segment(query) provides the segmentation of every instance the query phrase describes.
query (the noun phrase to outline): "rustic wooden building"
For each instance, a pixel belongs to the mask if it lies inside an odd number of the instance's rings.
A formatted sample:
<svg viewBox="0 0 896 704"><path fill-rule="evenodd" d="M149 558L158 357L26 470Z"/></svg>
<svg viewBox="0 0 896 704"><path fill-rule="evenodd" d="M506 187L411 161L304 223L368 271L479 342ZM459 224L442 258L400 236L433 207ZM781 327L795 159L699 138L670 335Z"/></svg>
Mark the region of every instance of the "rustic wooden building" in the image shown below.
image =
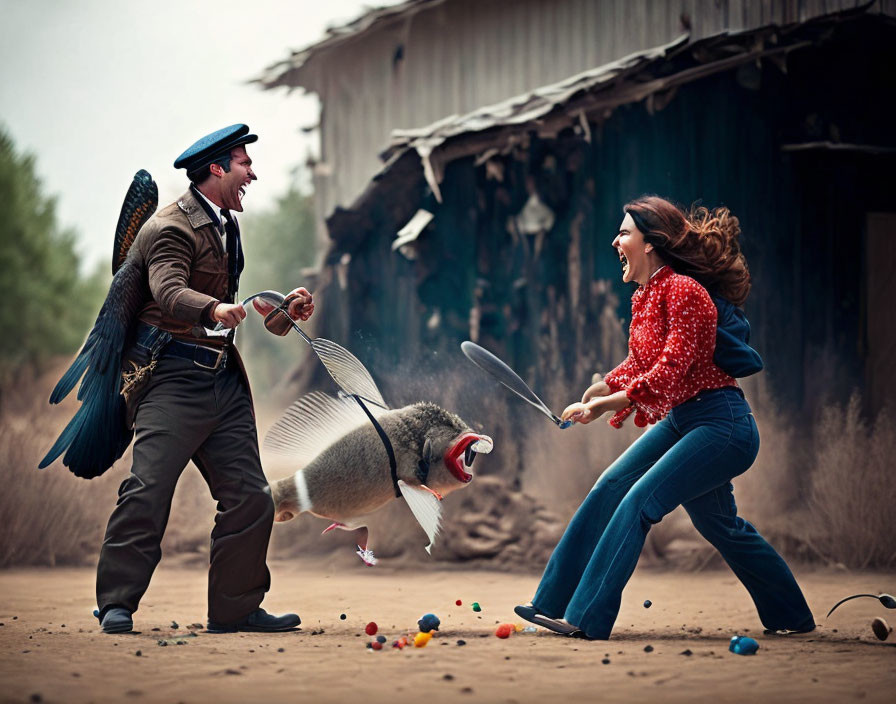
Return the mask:
<svg viewBox="0 0 896 704"><path fill-rule="evenodd" d="M888 362L895 347L889 269L896 260L896 192L893 187L896 138L888 105L896 87L896 3L694 0L663 2L608 0L416 0L369 13L264 73L263 85L303 87L321 96L321 157L314 180L330 240L319 289L322 305L320 334L342 342L379 367L418 361L468 338L483 340L538 384L582 385L594 369L605 369L620 359L630 289L621 285L617 258L609 246L626 201L644 192L660 193L685 204L727 205L740 217L755 290L746 306L772 389L795 407L810 407L822 396L864 387L874 409L896 390Z"/></svg>

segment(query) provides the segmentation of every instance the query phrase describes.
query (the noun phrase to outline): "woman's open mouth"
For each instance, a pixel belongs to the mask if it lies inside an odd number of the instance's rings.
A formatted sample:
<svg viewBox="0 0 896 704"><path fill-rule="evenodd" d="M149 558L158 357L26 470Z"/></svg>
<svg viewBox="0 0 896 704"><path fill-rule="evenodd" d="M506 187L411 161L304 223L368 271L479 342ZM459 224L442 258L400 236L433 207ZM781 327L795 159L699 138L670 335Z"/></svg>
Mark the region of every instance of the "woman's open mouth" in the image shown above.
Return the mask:
<svg viewBox="0 0 896 704"><path fill-rule="evenodd" d="M627 273L629 264L627 259L620 249L619 253L619 257L623 272L623 274Z"/></svg>
<svg viewBox="0 0 896 704"><path fill-rule="evenodd" d="M477 453L487 454L493 449L493 443L490 437L473 433L465 433L455 443L444 455L444 462L453 476L463 483L469 483L473 477L467 470L471 468Z"/></svg>

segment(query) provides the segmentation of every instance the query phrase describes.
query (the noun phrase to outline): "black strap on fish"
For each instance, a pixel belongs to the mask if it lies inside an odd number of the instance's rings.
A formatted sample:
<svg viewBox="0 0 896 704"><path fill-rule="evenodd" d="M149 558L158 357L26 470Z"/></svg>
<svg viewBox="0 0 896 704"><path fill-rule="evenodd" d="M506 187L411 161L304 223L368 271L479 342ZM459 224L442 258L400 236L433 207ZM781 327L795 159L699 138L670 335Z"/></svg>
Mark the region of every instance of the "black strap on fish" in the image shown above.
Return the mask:
<svg viewBox="0 0 896 704"><path fill-rule="evenodd" d="M402 495L398 484L397 463L392 445L387 435L381 426L358 395L353 394L351 395L360 406L372 423L385 447L389 459L391 476L396 498L401 498Z"/></svg>

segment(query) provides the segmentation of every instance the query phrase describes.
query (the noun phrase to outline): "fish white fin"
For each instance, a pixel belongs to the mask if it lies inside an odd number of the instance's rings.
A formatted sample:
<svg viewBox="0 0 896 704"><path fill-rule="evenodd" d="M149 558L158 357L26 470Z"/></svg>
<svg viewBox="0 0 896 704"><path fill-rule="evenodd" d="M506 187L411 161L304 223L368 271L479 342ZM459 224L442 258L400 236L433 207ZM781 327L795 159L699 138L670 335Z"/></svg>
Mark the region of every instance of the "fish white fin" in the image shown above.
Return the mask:
<svg viewBox="0 0 896 704"><path fill-rule="evenodd" d="M398 486L403 496L414 516L425 532L430 542L424 549L429 553L440 526L441 508L441 502L431 491L411 486L402 480L398 480Z"/></svg>
<svg viewBox="0 0 896 704"><path fill-rule="evenodd" d="M313 392L304 396L290 406L279 420L271 427L265 438L264 449L269 452L290 457L303 468L325 449L350 432L370 422L363 410L353 398L345 396L336 397L320 392ZM385 410L368 403L368 408L375 417L382 415Z"/></svg>

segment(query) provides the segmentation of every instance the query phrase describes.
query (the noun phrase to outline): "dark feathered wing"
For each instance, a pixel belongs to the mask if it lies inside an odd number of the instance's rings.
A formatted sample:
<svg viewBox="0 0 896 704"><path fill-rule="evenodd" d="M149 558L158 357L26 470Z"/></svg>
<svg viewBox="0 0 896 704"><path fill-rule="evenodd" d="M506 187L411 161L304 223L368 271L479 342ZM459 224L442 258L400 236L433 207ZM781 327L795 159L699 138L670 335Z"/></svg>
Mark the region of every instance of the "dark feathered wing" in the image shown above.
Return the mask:
<svg viewBox="0 0 896 704"><path fill-rule="evenodd" d="M120 394L122 354L146 295L141 266L132 257L118 270L96 321L77 357L55 387L50 398L51 403L60 403L81 379L78 396L82 404L38 467L45 468L64 452L63 462L77 477L92 478L105 472L123 453L132 439L133 430L126 426L124 399Z"/></svg>
<svg viewBox="0 0 896 704"><path fill-rule="evenodd" d="M95 323L79 353L52 392L49 402L56 404L66 397L80 380L78 395L82 405L38 466L43 469L64 453L63 462L77 476L88 478L99 476L121 456L131 440L134 431L126 426L124 400L120 394L122 356L138 314L148 294L141 265L135 258L127 259L127 255L139 230L155 211L158 203L158 188L148 172L140 169L136 174L125 196L115 233L112 266L114 277L108 294Z"/></svg>
<svg viewBox="0 0 896 704"><path fill-rule="evenodd" d="M156 210L158 205L158 189L150 174L146 171L141 169L136 174L125 196L115 233L112 261L112 273L115 274L125 261L128 252L138 232L143 225Z"/></svg>

